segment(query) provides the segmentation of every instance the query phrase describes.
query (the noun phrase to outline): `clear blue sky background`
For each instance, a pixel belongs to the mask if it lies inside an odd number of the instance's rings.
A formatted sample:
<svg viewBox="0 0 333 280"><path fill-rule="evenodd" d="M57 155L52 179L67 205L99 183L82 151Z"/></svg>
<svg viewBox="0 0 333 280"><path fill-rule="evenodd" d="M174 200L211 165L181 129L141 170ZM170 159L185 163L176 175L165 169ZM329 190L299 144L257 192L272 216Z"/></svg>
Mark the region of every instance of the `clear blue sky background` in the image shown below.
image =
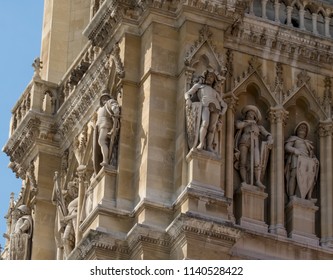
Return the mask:
<svg viewBox="0 0 333 280"><path fill-rule="evenodd" d="M34 59L40 55L44 0L0 0L0 59L1 63L0 70L0 146L1 150L0 155L0 243L3 248L5 241L2 234L6 232L6 221L4 217L7 212L10 194L13 191L16 199L21 187L21 180L17 179L14 173L7 167L9 163L9 157L1 151L8 139L9 133L9 124L11 116L11 110L22 93L32 78L33 72L32 64Z"/></svg>

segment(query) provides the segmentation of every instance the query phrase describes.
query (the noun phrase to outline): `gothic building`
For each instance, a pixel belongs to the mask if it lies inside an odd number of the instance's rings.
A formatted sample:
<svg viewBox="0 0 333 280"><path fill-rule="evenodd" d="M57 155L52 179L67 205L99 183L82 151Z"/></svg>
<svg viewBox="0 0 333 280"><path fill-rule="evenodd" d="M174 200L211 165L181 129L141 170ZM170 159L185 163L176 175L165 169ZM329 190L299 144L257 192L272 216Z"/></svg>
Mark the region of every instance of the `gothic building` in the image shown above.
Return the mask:
<svg viewBox="0 0 333 280"><path fill-rule="evenodd" d="M333 259L333 158L332 125L333 1L295 0L52 0L45 2L41 54L33 63L34 75L12 111L9 140L3 149L10 159L10 167L22 180L22 189L17 199L11 198L7 216L7 242L1 257L5 259L280 259Z"/></svg>

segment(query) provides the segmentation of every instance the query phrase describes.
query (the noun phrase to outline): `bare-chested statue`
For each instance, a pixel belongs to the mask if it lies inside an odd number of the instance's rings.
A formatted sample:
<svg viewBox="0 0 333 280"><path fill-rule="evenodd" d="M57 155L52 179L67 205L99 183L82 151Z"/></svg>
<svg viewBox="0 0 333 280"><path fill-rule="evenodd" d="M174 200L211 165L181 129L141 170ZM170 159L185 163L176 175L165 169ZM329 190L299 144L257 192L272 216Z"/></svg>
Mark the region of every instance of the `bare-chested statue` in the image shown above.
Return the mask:
<svg viewBox="0 0 333 280"><path fill-rule="evenodd" d="M78 196L78 188L76 184L76 182L69 182L68 186L67 195L68 199L71 199L67 207L67 215L63 217L62 221L61 222L65 225L64 228L64 232L62 237L63 241L64 251L64 259L67 259L72 250L74 249L75 245L75 234L77 226L77 218Z"/></svg>
<svg viewBox="0 0 333 280"><path fill-rule="evenodd" d="M96 175L102 167L100 166L106 166L110 164L111 156L116 143L115 144L119 130L120 123L119 122L119 118L120 110L118 102L114 98L109 95L108 90L104 90L100 98L100 107L97 112L97 120L94 135L93 152L94 170Z"/></svg>
<svg viewBox="0 0 333 280"><path fill-rule="evenodd" d="M235 147L236 151L235 155L236 161L236 167L239 171L242 183L247 184L255 185L261 188L265 188L262 182L263 175L264 175L271 146L274 143L271 135L263 126L259 124L262 118L259 110L256 106L248 105L242 109L243 120L236 121L236 129L238 129L235 138Z"/></svg>
<svg viewBox="0 0 333 280"><path fill-rule="evenodd" d="M198 135L198 141L199 143L196 148L199 150L203 149L212 152L214 152L213 142L215 133L217 126L218 121L220 116L224 115L227 109L227 105L222 98L221 94L214 88L218 78L217 74L212 70L206 70L201 76L199 82L195 83L190 90L185 93L186 106L189 108L192 104L192 100L198 99L202 105L199 110L201 113L200 127Z"/></svg>
<svg viewBox="0 0 333 280"><path fill-rule="evenodd" d="M319 162L314 153L314 147L311 141L306 139L310 131L310 127L308 123L302 120L296 127L294 133L296 134L288 139L285 144L285 150L287 157L285 170L287 194L290 197L295 195L301 198L307 199L311 199L313 190L317 180L319 167Z"/></svg>
<svg viewBox="0 0 333 280"><path fill-rule="evenodd" d="M13 231L10 235L10 239L9 256L10 260L28 260L32 257L30 256L31 252L31 242L33 226L32 218L30 212L30 208L25 205L20 205L17 209L18 218L16 223L15 223Z"/></svg>

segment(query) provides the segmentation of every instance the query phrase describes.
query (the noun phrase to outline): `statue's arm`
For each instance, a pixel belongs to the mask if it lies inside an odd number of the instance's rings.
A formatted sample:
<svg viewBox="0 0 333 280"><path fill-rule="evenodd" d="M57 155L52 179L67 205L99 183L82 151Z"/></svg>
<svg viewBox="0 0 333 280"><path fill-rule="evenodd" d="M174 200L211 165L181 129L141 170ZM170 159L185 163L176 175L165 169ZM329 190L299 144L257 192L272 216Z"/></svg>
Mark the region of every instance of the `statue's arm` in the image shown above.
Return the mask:
<svg viewBox="0 0 333 280"><path fill-rule="evenodd" d="M25 222L20 226L20 231L23 233L28 232L30 227L30 224L28 220L23 221Z"/></svg>
<svg viewBox="0 0 333 280"><path fill-rule="evenodd" d="M288 153L292 154L299 155L300 153L298 149L294 147L294 141L287 141L287 143L285 145L285 151Z"/></svg>
<svg viewBox="0 0 333 280"><path fill-rule="evenodd" d="M185 100L189 100L198 90L201 86L201 84L199 83L197 83L193 85L191 89L186 92L185 92L184 96Z"/></svg>

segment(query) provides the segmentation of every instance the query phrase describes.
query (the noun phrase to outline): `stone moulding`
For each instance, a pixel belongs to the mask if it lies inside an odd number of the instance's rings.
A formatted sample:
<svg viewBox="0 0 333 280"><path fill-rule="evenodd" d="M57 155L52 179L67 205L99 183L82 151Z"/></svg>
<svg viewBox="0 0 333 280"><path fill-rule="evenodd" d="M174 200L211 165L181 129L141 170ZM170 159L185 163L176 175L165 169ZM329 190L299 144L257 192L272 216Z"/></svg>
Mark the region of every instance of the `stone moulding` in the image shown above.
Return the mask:
<svg viewBox="0 0 333 280"><path fill-rule="evenodd" d="M199 236L202 238L208 238L208 237L217 239L221 241L235 243L241 236L242 231L232 226L232 223L228 222L220 223L212 220L188 213L178 215L166 230L170 236L171 240L170 239L171 244L175 243L179 238L182 234L191 234Z"/></svg>
<svg viewBox="0 0 333 280"><path fill-rule="evenodd" d="M288 59L297 60L304 63L305 67L310 63L310 64L317 66L319 62L321 66L326 68L324 69L330 71L333 60L333 51L332 53L333 44L326 40L324 41L317 36L312 35L299 31L290 32L289 27L275 24L274 26L274 22L268 22L262 21L260 25L257 24L259 18L254 18L246 14L242 22L238 24L239 32L234 32L230 28L226 34L226 45L233 44L235 39L242 42L243 47L247 46L249 51L266 47L271 54L279 53L284 55Z"/></svg>
<svg viewBox="0 0 333 280"><path fill-rule="evenodd" d="M81 260L86 259L87 256L95 255L95 259L107 259L106 256L110 257L110 255L115 254L121 259L126 259L129 254L129 250L126 241L121 240L113 237L109 234L102 232L94 230L90 230L89 232L81 241L71 253L68 259L77 260ZM97 253L98 249L102 249L102 252ZM124 255L126 257L120 257ZM99 257L98 255L103 255Z"/></svg>
<svg viewBox="0 0 333 280"><path fill-rule="evenodd" d="M22 122L19 128L16 130L7 143L3 148L3 152L5 152L10 158L10 167L16 175L22 179L25 179L25 172L26 168L21 164L24 163L23 158L27 155L29 150L31 149L34 144L40 133L40 129L41 121L31 110Z"/></svg>

